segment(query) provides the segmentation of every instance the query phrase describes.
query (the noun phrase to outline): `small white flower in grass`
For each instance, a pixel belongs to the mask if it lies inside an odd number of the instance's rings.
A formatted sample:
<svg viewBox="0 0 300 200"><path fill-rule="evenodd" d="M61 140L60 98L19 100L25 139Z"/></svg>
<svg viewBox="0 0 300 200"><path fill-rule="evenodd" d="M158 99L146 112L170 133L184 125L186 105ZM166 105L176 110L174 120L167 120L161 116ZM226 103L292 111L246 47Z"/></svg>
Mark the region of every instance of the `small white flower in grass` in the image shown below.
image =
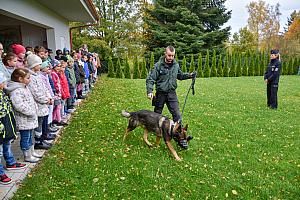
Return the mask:
<svg viewBox="0 0 300 200"><path fill-rule="evenodd" d="M99 178L94 178L93 181L95 183L99 181Z"/></svg>
<svg viewBox="0 0 300 200"><path fill-rule="evenodd" d="M232 190L232 194L237 195L238 195L237 191L236 190Z"/></svg>
<svg viewBox="0 0 300 200"><path fill-rule="evenodd" d="M120 180L125 180L125 177L120 177Z"/></svg>

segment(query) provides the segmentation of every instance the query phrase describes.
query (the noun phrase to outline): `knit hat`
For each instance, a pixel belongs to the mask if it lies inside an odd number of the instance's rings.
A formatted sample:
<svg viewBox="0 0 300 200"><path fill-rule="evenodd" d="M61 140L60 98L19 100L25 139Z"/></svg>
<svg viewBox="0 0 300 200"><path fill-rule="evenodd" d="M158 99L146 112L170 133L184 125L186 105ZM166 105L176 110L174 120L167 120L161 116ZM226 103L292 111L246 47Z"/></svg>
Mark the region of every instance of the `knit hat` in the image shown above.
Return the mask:
<svg viewBox="0 0 300 200"><path fill-rule="evenodd" d="M47 68L48 66L49 68L51 64L50 63L47 59L46 61L42 62L41 66L41 70Z"/></svg>
<svg viewBox="0 0 300 200"><path fill-rule="evenodd" d="M279 50L275 49L273 49L272 51L271 49L271 54L279 54Z"/></svg>
<svg viewBox="0 0 300 200"><path fill-rule="evenodd" d="M5 73L0 72L0 84L1 84L6 81L7 81L7 79L5 75L3 74Z"/></svg>
<svg viewBox="0 0 300 200"><path fill-rule="evenodd" d="M25 47L19 44L14 44L10 46L12 47L11 48L14 54L15 53L17 55L21 53L25 53L26 51Z"/></svg>
<svg viewBox="0 0 300 200"><path fill-rule="evenodd" d="M31 54L27 56L27 58L28 68L31 69L38 65L41 65L42 63L42 61L40 57L34 54Z"/></svg>
<svg viewBox="0 0 300 200"><path fill-rule="evenodd" d="M60 61L56 60L58 59L53 59L51 62L52 67L53 69L58 66L60 65Z"/></svg>

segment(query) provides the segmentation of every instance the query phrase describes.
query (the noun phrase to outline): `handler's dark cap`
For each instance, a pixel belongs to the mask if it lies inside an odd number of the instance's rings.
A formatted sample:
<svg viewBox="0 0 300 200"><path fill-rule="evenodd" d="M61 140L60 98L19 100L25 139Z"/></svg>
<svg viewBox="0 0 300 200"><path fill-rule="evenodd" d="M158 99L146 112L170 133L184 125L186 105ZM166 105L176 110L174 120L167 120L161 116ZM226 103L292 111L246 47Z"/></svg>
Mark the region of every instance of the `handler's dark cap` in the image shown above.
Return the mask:
<svg viewBox="0 0 300 200"><path fill-rule="evenodd" d="M279 54L279 50L275 49L273 49L272 51L271 49L271 54Z"/></svg>

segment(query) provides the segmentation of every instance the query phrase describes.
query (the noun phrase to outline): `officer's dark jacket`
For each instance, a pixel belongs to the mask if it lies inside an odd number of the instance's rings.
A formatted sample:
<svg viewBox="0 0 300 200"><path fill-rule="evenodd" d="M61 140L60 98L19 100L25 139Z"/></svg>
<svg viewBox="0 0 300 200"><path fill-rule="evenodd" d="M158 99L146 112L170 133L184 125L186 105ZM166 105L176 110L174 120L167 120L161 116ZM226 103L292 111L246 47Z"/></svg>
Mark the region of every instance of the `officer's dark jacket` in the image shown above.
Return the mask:
<svg viewBox="0 0 300 200"><path fill-rule="evenodd" d="M156 91L163 92L170 92L176 90L177 86L177 79L182 80L189 79L189 73L183 73L180 68L178 63L174 60L173 59L172 65L169 66L169 65L165 63L165 56L161 57L159 61L155 64L154 69L152 69L148 76L146 80L146 84L147 94L152 93L153 91L154 84L156 84Z"/></svg>
<svg viewBox="0 0 300 200"><path fill-rule="evenodd" d="M272 59L269 64L264 76L264 80L268 79L268 83L271 84L278 84L281 71L281 63L279 59Z"/></svg>

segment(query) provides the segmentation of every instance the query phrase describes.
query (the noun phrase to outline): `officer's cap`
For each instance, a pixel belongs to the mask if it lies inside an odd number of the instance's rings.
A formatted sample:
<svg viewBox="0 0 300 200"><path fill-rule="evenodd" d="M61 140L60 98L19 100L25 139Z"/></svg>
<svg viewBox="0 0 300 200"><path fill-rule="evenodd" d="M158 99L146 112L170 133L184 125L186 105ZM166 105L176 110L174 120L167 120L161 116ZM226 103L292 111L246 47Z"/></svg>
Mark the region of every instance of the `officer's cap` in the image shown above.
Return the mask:
<svg viewBox="0 0 300 200"><path fill-rule="evenodd" d="M271 49L271 54L279 54L279 50L275 49L273 49L272 51Z"/></svg>

